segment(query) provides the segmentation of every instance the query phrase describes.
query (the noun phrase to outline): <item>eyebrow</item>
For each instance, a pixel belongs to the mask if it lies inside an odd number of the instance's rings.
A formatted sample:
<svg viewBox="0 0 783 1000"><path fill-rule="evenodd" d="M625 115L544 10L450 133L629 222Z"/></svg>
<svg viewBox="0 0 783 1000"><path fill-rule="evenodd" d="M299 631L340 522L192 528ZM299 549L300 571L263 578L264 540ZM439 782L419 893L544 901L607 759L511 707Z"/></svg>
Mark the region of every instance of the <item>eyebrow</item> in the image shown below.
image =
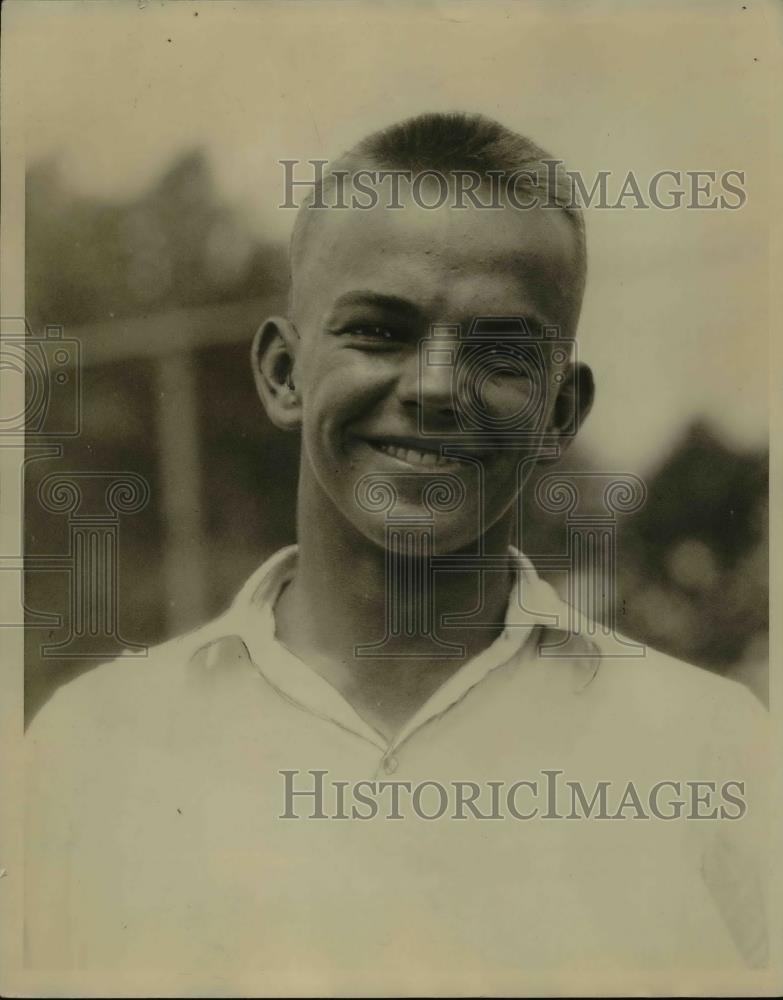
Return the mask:
<svg viewBox="0 0 783 1000"><path fill-rule="evenodd" d="M358 290L345 293L338 298L331 309L333 313L339 308L355 306L372 306L389 311L408 316L421 316L421 311L419 307L409 300L399 296L379 293L368 290Z"/></svg>
<svg viewBox="0 0 783 1000"><path fill-rule="evenodd" d="M335 302L330 312L332 316L341 308L360 307L375 307L404 317L422 319L424 311L412 301L400 296L375 292L371 290L354 290L343 294ZM486 322L521 321L527 328L529 332L547 325L543 317L534 310L528 310L525 314L517 316L497 316L474 317L474 321L479 318ZM478 337L490 335L490 331L480 331Z"/></svg>

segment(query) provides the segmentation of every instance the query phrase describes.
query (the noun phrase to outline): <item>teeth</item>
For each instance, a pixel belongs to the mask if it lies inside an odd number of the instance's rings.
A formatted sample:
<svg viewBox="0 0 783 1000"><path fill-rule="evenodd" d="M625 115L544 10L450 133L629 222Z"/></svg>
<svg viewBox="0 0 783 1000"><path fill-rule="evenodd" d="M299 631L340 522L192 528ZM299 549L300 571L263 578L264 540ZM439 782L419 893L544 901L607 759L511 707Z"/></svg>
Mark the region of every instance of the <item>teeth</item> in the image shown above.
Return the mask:
<svg viewBox="0 0 783 1000"><path fill-rule="evenodd" d="M374 446L379 450L409 464L434 467L449 465L461 462L458 458L443 456L434 451L413 448L377 442Z"/></svg>

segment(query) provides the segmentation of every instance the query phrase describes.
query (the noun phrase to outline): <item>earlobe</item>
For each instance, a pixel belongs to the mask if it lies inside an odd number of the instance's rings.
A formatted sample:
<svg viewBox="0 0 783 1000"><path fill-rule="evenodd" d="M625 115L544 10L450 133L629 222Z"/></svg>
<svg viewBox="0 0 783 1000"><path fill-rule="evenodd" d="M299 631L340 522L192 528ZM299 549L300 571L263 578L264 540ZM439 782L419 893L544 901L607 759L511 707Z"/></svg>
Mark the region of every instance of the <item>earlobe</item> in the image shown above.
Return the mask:
<svg viewBox="0 0 783 1000"><path fill-rule="evenodd" d="M251 352L251 361L256 387L267 414L274 425L283 430L297 430L301 423L301 401L293 375L299 339L296 329L288 319L281 317L271 317L264 322L255 335Z"/></svg>

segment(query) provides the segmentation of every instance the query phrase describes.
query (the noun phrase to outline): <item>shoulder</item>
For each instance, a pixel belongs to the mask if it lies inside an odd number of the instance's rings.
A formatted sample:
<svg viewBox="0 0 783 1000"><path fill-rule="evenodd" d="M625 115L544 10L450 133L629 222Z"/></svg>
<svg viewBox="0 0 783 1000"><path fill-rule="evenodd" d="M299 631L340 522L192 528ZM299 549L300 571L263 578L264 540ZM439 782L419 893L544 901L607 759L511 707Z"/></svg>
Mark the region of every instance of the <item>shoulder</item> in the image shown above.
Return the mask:
<svg viewBox="0 0 783 1000"><path fill-rule="evenodd" d="M192 664L203 650L211 646L231 630L224 614L206 624L149 649L142 655L124 655L97 665L58 687L31 722L27 735L28 744L59 743L75 750L81 743L115 739L118 732L132 727L138 734L164 724L187 691Z"/></svg>
<svg viewBox="0 0 783 1000"><path fill-rule="evenodd" d="M247 691L258 689L255 670L219 670L213 677L203 663L215 659L213 652L217 646L224 664L237 663L236 647L245 647L220 618L194 631L150 649L146 657L123 657L104 663L60 687L31 722L25 738L25 794L31 857L45 857L55 841L67 852L74 838L87 842L89 830L112 829L116 818L130 810L136 816L162 809L162 802L200 788L205 770L242 703L256 704Z"/></svg>
<svg viewBox="0 0 783 1000"><path fill-rule="evenodd" d="M689 719L691 726L727 714L737 719L761 721L767 714L756 696L743 684L655 649L648 645L620 634L583 615L575 606L567 602L526 563L520 562L529 575L527 595L557 624L544 624L539 641L539 656L570 661L574 665L575 688L590 691L591 697L610 702L629 716L683 722Z"/></svg>
<svg viewBox="0 0 783 1000"><path fill-rule="evenodd" d="M607 716L622 717L624 730L653 746L658 746L662 758L671 749L691 761L726 770L759 771L768 752L769 714L755 695L741 683L645 646L636 647L634 655L622 655L615 640L608 641L601 637L596 642L595 676L585 693L592 687L605 708ZM628 639L630 653L634 650Z"/></svg>
<svg viewBox="0 0 783 1000"><path fill-rule="evenodd" d="M158 730L164 733L187 713L185 703L193 695L189 708L203 709L204 693L213 681L225 681L224 687L240 698L243 688L236 682L241 671L232 668L249 664L250 658L241 636L274 630L257 615L269 606L270 598L293 571L296 559L296 546L288 546L275 553L250 576L225 612L206 624L148 650L144 656L122 656L93 668L60 686L33 720L28 731L28 743L48 741L59 736L69 737L75 746L84 741L113 740L118 732L126 732L139 739Z"/></svg>
<svg viewBox="0 0 783 1000"><path fill-rule="evenodd" d="M558 623L544 627L540 637L538 655L555 667L559 659L563 668L557 671L571 691L578 695L579 715L604 732L612 734L635 754L644 753L652 760L676 759L689 762L697 768L705 764L734 768L736 760L763 761L769 741L768 714L759 700L745 685L707 669L701 668L607 629L584 616L539 580L536 598Z"/></svg>
<svg viewBox="0 0 783 1000"><path fill-rule="evenodd" d="M649 709L662 708L687 714L691 719L713 717L727 712L762 719L766 714L761 704L745 685L714 672L671 656L643 644L637 644L621 636L616 641L601 637L595 641L599 668L605 684L631 704L647 705ZM626 652L619 643L627 644Z"/></svg>
<svg viewBox="0 0 783 1000"><path fill-rule="evenodd" d="M662 732L679 728L684 738L690 732L704 738L710 730L725 740L735 737L747 740L752 731L765 728L768 715L760 701L745 685L707 669L696 666L612 631L585 617L573 606L565 602L550 585L531 573L535 602L558 623L544 626L539 640L539 657L570 662L573 690L580 691L586 700L605 707L606 712L617 720L624 719L642 731Z"/></svg>

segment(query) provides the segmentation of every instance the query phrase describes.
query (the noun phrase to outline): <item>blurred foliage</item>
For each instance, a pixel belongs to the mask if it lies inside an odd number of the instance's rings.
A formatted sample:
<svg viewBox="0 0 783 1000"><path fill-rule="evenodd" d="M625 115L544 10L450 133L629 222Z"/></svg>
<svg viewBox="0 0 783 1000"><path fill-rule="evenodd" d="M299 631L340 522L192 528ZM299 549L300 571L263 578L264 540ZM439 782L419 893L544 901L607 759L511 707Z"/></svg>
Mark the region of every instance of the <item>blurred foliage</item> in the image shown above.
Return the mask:
<svg viewBox="0 0 783 1000"><path fill-rule="evenodd" d="M63 184L56 161L50 160L32 166L26 178L26 269L28 318L36 329L43 323L71 325L126 316L144 315L178 306L198 306L258 296L260 282L284 286L288 280L285 252L278 244L261 242L246 225L239 210L220 203L209 163L202 152L195 150L179 158L145 194L121 204L76 196Z"/></svg>
<svg viewBox="0 0 783 1000"><path fill-rule="evenodd" d="M207 159L196 150L181 157L147 192L119 204L76 195L66 188L53 161L32 166L27 179L27 310L33 328L63 323L67 335L89 335L79 325L121 317L148 317L178 307L196 314L202 306L284 295L288 278L285 248L254 236L239 211L220 202ZM731 448L701 422L685 429L668 458L647 476L648 500L642 511L620 518L616 614L618 630L681 658L722 672L753 668L749 683L764 698L767 615L767 454L743 453ZM191 351L198 389L202 496L193 500L202 506L208 613L217 613L264 557L294 539L297 439L274 430L259 405L249 370L245 331L237 331L236 341ZM64 442L63 459L29 462L26 486L25 544L28 554L63 553L68 538L62 518L43 513L35 498L35 482L54 469L127 469L144 475L152 486L150 507L122 523L120 593L124 638L153 644L171 633L161 568L167 556L167 529L160 505L161 468L156 426L155 358L90 367L83 372L83 431L79 438ZM58 638L58 631L27 630L29 708L34 711L54 687L85 665L41 659L40 642ZM565 518L541 511L527 499L525 544L531 556L565 552ZM67 614L68 594L63 574L27 572L25 592L28 607ZM561 462L560 469L596 469L577 442Z"/></svg>
<svg viewBox="0 0 783 1000"><path fill-rule="evenodd" d="M669 458L650 475L648 503L628 524L620 539L622 555L620 590L627 607L629 628L645 636L652 645L690 660L723 669L741 659L768 627L768 470L766 453L737 453L721 442L705 423L697 422L689 428ZM634 567L645 567L642 574Z"/></svg>
<svg viewBox="0 0 783 1000"><path fill-rule="evenodd" d="M765 451L743 453L728 447L704 420L695 420L674 444L666 459L646 475L647 501L639 511L618 518L616 599L613 606L617 631L684 660L722 672L753 674L745 679L765 701L768 616L768 457ZM567 543L564 516L545 513L532 501L536 475L527 490L526 537L532 555L565 552ZM601 471L589 455L572 450L559 465L560 470ZM603 487L596 485L594 498L588 495L581 509L598 514L602 511Z"/></svg>

